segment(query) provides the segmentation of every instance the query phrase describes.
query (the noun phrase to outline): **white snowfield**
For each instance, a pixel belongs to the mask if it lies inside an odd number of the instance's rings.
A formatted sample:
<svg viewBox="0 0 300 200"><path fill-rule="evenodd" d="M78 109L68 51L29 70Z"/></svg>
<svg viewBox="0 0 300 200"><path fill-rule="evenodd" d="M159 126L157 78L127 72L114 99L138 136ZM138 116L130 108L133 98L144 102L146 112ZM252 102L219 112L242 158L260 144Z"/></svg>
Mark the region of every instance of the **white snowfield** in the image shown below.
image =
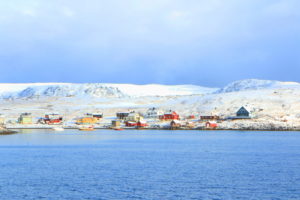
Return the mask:
<svg viewBox="0 0 300 200"><path fill-rule="evenodd" d="M217 90L216 88L208 88L199 86L191 85L173 85L175 86L153 84L149 85L120 84L112 84L90 83L83 84L63 83L29 83L27 84L0 84L0 97L5 98L9 98L18 99L23 98L46 97L66 97L70 96L79 97L133 97L156 96L168 96L185 95L202 94L211 93Z"/></svg>
<svg viewBox="0 0 300 200"><path fill-rule="evenodd" d="M234 116L236 112L240 107L244 106L249 109L254 119L229 122L223 122L219 127L226 128L262 127L266 126L300 128L300 84L295 82L284 82L264 80L249 79L249 80L236 81L222 88L210 88L193 85L159 85L107 84L96 83L88 84L54 83L16 84L0 84L0 112L10 120L16 120L20 113L25 112L31 112L35 118L42 117L45 113L56 112L63 114L67 120L72 120L88 112L103 112L108 121L102 123L108 123L115 117L115 113L120 111L135 110L144 114L148 108L157 107L164 111L171 109L177 111L183 117L190 115L218 115L224 118Z"/></svg>

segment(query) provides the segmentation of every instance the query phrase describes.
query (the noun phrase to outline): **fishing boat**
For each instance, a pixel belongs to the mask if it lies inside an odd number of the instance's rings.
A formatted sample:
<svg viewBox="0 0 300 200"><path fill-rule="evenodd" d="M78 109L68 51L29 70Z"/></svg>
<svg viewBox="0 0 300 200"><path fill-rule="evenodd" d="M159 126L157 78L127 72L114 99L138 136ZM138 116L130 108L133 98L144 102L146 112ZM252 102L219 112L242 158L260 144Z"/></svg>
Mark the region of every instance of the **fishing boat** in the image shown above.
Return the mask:
<svg viewBox="0 0 300 200"><path fill-rule="evenodd" d="M82 131L94 131L95 130L93 126L89 126L87 127L80 127L79 130Z"/></svg>
<svg viewBox="0 0 300 200"><path fill-rule="evenodd" d="M114 130L119 131L125 130L122 128L114 128Z"/></svg>
<svg viewBox="0 0 300 200"><path fill-rule="evenodd" d="M64 131L64 128L62 127L53 127L52 130L57 131Z"/></svg>

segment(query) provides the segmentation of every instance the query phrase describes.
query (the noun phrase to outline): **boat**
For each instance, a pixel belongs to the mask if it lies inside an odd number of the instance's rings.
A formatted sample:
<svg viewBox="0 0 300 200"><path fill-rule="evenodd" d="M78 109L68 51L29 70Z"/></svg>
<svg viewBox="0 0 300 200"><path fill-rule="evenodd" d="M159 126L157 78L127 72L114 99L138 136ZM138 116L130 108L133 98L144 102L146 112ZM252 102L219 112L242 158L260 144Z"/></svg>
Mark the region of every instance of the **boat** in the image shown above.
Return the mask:
<svg viewBox="0 0 300 200"><path fill-rule="evenodd" d="M57 131L64 131L64 128L62 127L53 127L52 130Z"/></svg>
<svg viewBox="0 0 300 200"><path fill-rule="evenodd" d="M93 126L89 126L87 127L80 127L79 130L82 131L94 131L95 130Z"/></svg>
<svg viewBox="0 0 300 200"><path fill-rule="evenodd" d="M122 128L114 128L114 130L119 131L125 130Z"/></svg>

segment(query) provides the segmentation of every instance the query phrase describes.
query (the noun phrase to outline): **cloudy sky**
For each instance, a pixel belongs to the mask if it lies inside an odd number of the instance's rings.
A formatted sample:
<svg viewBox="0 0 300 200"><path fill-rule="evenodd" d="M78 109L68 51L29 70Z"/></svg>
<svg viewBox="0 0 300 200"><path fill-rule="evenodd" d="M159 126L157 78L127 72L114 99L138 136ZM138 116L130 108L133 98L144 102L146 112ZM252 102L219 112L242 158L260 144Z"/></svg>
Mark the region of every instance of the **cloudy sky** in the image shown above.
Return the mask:
<svg viewBox="0 0 300 200"><path fill-rule="evenodd" d="M221 86L235 80L250 78L267 79L289 81L300 81L300 0L162 0L29 0L0 0L0 82L96 82L145 84L150 83L175 84L196 84L206 86Z"/></svg>

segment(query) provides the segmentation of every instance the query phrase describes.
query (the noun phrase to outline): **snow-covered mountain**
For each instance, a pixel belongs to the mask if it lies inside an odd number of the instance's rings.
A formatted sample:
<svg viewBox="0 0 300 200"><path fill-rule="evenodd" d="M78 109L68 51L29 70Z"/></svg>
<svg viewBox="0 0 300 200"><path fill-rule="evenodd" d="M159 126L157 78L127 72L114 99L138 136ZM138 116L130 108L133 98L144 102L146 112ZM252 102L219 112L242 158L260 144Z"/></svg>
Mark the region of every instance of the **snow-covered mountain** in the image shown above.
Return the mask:
<svg viewBox="0 0 300 200"><path fill-rule="evenodd" d="M223 88L216 91L216 93L224 93L235 92L251 90L273 89L295 88L296 88L300 89L300 83L294 82L284 82L268 80L249 79L245 79L247 80L236 81L229 84Z"/></svg>
<svg viewBox="0 0 300 200"><path fill-rule="evenodd" d="M49 97L84 97L107 98L134 97L157 96L171 96L184 95L205 94L214 92L218 89L214 88L208 88L199 86L191 85L173 85L175 86L153 84L149 85L118 84L108 84L94 83L84 84L62 83L34 83L32 84L0 84L0 97L6 99L22 99L26 98Z"/></svg>

